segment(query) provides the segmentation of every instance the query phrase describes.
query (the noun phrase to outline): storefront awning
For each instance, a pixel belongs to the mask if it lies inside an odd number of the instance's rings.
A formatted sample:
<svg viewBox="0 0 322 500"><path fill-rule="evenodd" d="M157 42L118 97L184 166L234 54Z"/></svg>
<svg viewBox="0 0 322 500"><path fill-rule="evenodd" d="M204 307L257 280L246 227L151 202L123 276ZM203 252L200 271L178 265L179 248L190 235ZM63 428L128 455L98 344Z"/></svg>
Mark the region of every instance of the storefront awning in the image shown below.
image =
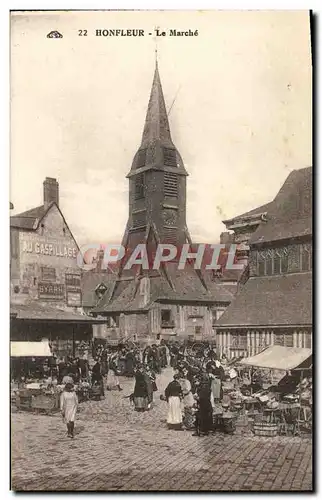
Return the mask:
<svg viewBox="0 0 322 500"><path fill-rule="evenodd" d="M80 313L69 310L57 308L50 306L40 304L40 303L35 302L32 304L12 304L10 310L11 319L34 321L50 321L71 323L94 324L99 324L106 323L106 319L90 317Z"/></svg>
<svg viewBox="0 0 322 500"><path fill-rule="evenodd" d="M268 347L258 354L254 356L246 358L240 361L240 364L250 366L287 371L295 369L313 355L311 349L303 348L297 348L278 346L271 346Z"/></svg>
<svg viewBox="0 0 322 500"><path fill-rule="evenodd" d="M52 355L48 342L43 341L39 342L25 342L11 342L11 357L51 357Z"/></svg>

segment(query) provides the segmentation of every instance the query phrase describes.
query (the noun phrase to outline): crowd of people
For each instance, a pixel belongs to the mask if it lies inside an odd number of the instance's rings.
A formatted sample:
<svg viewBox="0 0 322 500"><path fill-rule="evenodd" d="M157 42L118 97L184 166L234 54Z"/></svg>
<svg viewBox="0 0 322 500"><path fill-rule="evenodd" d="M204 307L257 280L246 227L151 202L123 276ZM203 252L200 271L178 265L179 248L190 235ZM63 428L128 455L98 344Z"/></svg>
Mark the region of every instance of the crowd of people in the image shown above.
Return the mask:
<svg viewBox="0 0 322 500"><path fill-rule="evenodd" d="M204 351L183 353L179 349L179 354L174 366L174 375L173 379L166 388L164 398L168 404L168 415L167 422L170 429L178 430L189 429L195 429L194 435L199 436L208 435L213 429L213 407L221 401L223 396L222 383L225 378L225 372L223 366L227 361L225 355L219 362L215 351L210 347Z"/></svg>
<svg viewBox="0 0 322 500"><path fill-rule="evenodd" d="M73 391L72 386L85 378L90 381L91 386L99 387L100 396L104 396L105 389L111 391L115 390L122 391L119 376L134 378L134 388L132 393L125 397L129 399L135 411L140 412L150 411L153 407L153 400L154 394L158 389L156 381L157 375L169 365L173 368L173 378L159 398L167 402L168 406L167 424L169 429L180 430L195 430L194 435L201 436L209 434L213 427L213 406L222 399L222 382L225 376L223 366L227 361L224 356L219 362L214 349L210 345L188 346L174 342L168 343L161 341L159 345L153 344L142 349L134 344L113 347L109 346L98 346L95 350L93 363L90 365L85 357L72 359L60 360L57 364L57 374L59 382L66 385L68 394ZM70 415L75 415L75 402L72 396L66 394L62 399L62 409L68 407L68 401L73 406ZM68 435L73 436L73 424L68 426Z"/></svg>

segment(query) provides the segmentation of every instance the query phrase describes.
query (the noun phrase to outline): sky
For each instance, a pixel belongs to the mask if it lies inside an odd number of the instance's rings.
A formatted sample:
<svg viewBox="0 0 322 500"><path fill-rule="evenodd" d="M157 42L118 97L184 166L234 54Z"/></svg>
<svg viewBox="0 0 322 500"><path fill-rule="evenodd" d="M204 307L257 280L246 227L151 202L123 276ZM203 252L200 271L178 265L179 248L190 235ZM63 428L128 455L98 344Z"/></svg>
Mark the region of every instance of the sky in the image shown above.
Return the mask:
<svg viewBox="0 0 322 500"><path fill-rule="evenodd" d="M273 199L289 173L312 164L311 60L309 16L307 11L135 11L53 12L11 13L11 164L10 199L14 205L12 215L42 204L42 183L46 176L58 178L60 186L60 207L79 245L94 243L120 243L128 217L128 174L134 156L140 144L154 71L156 46L162 86L169 116L172 138L182 157L189 175L187 182L187 222L193 241L210 243L218 242L220 233L226 229L221 221L252 209ZM100 37L95 35L96 29L144 29L145 37ZM198 31L198 36L180 37L169 36L169 29ZM63 39L47 39L46 34L55 29L63 34ZM163 37L153 36L156 26L168 34ZM79 36L79 30L87 30L87 36Z"/></svg>

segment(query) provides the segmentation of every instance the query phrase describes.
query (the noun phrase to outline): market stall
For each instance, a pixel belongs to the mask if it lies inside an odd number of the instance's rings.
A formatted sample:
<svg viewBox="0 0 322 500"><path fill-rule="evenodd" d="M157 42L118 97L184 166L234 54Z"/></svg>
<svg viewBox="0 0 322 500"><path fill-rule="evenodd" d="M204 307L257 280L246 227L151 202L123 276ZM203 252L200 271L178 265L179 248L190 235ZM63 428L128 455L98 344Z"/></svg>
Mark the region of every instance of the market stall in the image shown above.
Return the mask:
<svg viewBox="0 0 322 500"><path fill-rule="evenodd" d="M53 357L49 342L46 340L36 342L11 342L11 401L18 410L43 411L50 413L59 410L61 393L64 389L65 383L58 383L57 376L54 375L50 369L50 361ZM74 386L80 402L87 400L91 397L95 398L96 394L88 380L80 376L78 382ZM65 365L67 372L75 367L73 361L77 362L76 358ZM76 369L81 369L76 365Z"/></svg>
<svg viewBox="0 0 322 500"><path fill-rule="evenodd" d="M309 417L312 413L312 349L286 347L282 346L269 346L258 354L240 361L240 366L251 368L251 379L255 369L258 374L262 370L265 374L275 371L279 373L278 381L265 387L263 383L261 388L255 393L251 394L251 398L258 401L258 408L253 412L254 422L254 433L258 435L299 434L302 428L310 429L310 421Z"/></svg>
<svg viewBox="0 0 322 500"><path fill-rule="evenodd" d="M48 360L52 357L52 353L48 341L42 341L40 342L11 342L11 375L13 379L18 378L19 382L15 388L12 384L12 395L17 408L23 410L45 411L50 412L59 409L59 395L50 384L36 380L49 375L49 365Z"/></svg>
<svg viewBox="0 0 322 500"><path fill-rule="evenodd" d="M49 361L52 356L52 353L48 341L42 341L40 342L11 342L11 379L20 381L30 377L34 378L48 375L47 370L49 371Z"/></svg>

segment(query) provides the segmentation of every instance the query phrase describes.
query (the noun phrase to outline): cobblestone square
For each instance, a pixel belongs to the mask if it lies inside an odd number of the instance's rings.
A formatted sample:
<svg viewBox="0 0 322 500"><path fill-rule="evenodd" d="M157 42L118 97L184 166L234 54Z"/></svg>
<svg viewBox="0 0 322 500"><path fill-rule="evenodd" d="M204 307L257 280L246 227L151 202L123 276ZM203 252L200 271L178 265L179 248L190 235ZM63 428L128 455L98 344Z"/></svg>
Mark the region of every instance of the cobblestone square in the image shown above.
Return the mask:
<svg viewBox="0 0 322 500"><path fill-rule="evenodd" d="M134 412L127 397L132 391L134 383L131 379L121 378L123 392L106 392L106 398L99 402L80 403L74 440L67 439L64 425L59 414L54 416L38 415L25 412L12 413L12 489L16 491L166 491L247 491L251 490L266 491L312 491L312 440L298 437L261 438L252 436L219 434L197 438L187 431L179 432L166 430L167 405L159 397L171 377L171 370L167 369L157 380L158 390L155 394L155 403L152 411L142 414Z"/></svg>

